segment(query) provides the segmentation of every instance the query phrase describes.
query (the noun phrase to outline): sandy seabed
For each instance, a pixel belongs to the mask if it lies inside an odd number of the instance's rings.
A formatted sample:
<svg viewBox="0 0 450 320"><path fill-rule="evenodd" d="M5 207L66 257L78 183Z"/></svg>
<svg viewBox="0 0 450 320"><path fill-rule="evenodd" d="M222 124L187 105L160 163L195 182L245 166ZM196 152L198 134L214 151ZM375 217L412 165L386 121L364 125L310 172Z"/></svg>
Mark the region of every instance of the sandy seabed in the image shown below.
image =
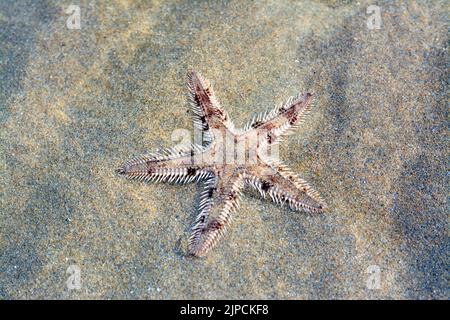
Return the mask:
<svg viewBox="0 0 450 320"><path fill-rule="evenodd" d="M445 1L377 1L381 17L379 29L367 26L369 1L270 1L154 1L80 1L80 29L67 28L67 4L53 1L0 1L0 185L0 299L50 298L97 299L179 299L183 298L344 299L448 299L448 130L448 35L445 17L450 5ZM331 210L319 217L295 212L254 197L245 197L228 234L204 260L186 256L187 237L195 216L198 185L183 186L129 182L113 172L122 161L145 152L175 145L171 134L177 129L192 129L186 97L186 73L194 68L211 80L219 99L239 128L256 113L271 108L291 95L307 90L315 92L316 105L306 123L281 146L281 158L320 192ZM66 286L72 271L78 269L81 279L79 289Z"/></svg>

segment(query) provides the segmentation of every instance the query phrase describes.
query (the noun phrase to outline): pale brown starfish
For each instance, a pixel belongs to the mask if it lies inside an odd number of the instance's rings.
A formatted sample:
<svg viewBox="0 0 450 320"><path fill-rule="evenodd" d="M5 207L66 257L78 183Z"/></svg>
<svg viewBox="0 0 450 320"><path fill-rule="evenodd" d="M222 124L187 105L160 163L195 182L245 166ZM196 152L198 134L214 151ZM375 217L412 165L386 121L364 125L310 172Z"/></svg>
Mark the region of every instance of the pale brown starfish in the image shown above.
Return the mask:
<svg viewBox="0 0 450 320"><path fill-rule="evenodd" d="M203 133L203 143L167 150L161 153L147 155L128 161L119 168L118 172L130 178L145 181L184 183L204 181L204 188L200 195L199 213L195 222L188 242L189 252L196 256L204 256L220 239L231 222L233 210L237 208L239 198L244 187L249 186L255 189L265 198L267 194L276 203L287 203L292 209L321 214L325 209L325 204L316 191L279 161L266 153L270 147L277 143L303 120L306 114L311 108L312 94L306 93L291 98L285 103L251 121L243 130L236 129L216 98L210 83L198 73L194 71L189 76L188 83L190 94L190 99L195 125ZM237 155L241 150L228 147L224 140L233 142L235 146L241 146L241 149L253 142L253 146L248 147L243 153L249 158L252 153L255 161L248 160L236 164Z"/></svg>

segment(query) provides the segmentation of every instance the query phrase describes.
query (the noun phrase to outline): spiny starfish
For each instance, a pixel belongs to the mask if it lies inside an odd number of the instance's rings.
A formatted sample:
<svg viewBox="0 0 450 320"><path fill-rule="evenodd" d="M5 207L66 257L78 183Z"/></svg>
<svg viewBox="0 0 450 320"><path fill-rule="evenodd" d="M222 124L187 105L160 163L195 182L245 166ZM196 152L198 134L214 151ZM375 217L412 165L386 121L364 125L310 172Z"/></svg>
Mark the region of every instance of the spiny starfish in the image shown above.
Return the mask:
<svg viewBox="0 0 450 320"><path fill-rule="evenodd" d="M220 105L209 82L198 73L193 70L188 76L189 97L195 127L202 132L203 140L202 144L193 144L135 158L123 164L117 171L130 178L142 181L185 183L202 181L204 186L200 196L199 212L193 227L188 243L188 251L195 256L204 256L218 241L224 234L232 219L232 212L237 209L241 192L246 185L255 189L265 198L268 194L274 202L281 204L286 203L293 209L313 213L322 213L325 209L325 204L318 194L302 179L296 175L278 160L267 154L267 149L276 144L302 122L311 108L312 94L308 93L298 95L289 99L283 104L255 118L242 130L236 129L225 111ZM223 154L228 158L236 159L236 149L225 154L225 144L222 137L230 137L235 146L243 146L257 139L256 146L250 147L248 151L256 156L256 160L239 163L224 160Z"/></svg>

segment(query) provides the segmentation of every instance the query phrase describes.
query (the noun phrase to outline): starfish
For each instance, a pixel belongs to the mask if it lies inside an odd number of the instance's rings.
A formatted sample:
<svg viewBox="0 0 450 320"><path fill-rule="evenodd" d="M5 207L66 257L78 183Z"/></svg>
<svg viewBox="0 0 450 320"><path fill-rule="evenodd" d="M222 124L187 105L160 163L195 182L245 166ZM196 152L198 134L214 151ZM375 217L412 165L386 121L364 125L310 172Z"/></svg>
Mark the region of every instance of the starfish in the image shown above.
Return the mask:
<svg viewBox="0 0 450 320"><path fill-rule="evenodd" d="M203 187L199 199L198 215L193 226L188 242L189 253L195 256L205 256L224 234L232 219L232 213L237 210L240 197L245 187L255 189L264 198L268 196L274 202L282 205L286 203L291 209L311 213L321 213L325 211L326 205L317 192L279 160L269 154L268 150L281 142L283 137L292 132L303 120L312 107L312 94L307 92L290 98L284 103L254 118L242 129L236 129L225 111L218 102L211 85L200 73L193 71L188 76L189 99L195 128L203 135L201 143L186 145L164 150L160 152L144 155L126 162L118 168L117 172L129 178L144 181L180 183L203 182ZM235 161L240 151L241 158L247 159L252 155L253 160ZM230 141L241 148L232 148L224 140ZM252 145L246 149L246 145Z"/></svg>

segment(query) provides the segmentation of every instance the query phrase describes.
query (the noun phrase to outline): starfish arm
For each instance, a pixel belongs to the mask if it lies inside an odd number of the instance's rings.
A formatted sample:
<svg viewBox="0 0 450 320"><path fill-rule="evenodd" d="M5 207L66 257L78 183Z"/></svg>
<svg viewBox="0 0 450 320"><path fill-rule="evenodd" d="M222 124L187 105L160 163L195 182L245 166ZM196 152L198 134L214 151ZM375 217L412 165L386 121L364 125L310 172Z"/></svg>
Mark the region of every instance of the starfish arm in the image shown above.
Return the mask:
<svg viewBox="0 0 450 320"><path fill-rule="evenodd" d="M318 192L313 189L308 183L299 177L284 165L274 160L273 160L253 168L246 176L245 184L255 189L264 197L269 196L274 203L282 204L287 203L291 209L299 211L305 211L311 213L323 213L327 206L320 196Z"/></svg>
<svg viewBox="0 0 450 320"><path fill-rule="evenodd" d="M256 117L246 125L246 130L249 131L256 130L259 136L264 139L263 142L270 144L279 143L282 137L292 132L297 126L301 124L311 109L312 95L311 93L306 93L291 97L285 103L278 106L272 110L261 114Z"/></svg>
<svg viewBox="0 0 450 320"><path fill-rule="evenodd" d="M202 166L196 165L195 159L203 151L202 147L193 145L183 147L168 149L159 153L145 155L129 160L118 168L117 172L131 179L148 182L154 182L185 183L196 182L200 180L208 178L211 174L211 169L207 166Z"/></svg>
<svg viewBox="0 0 450 320"><path fill-rule="evenodd" d="M216 176L212 177L205 182L205 187L200 196L200 200L199 213L193 226L191 235L188 244L190 254L197 256L205 256L210 249L215 246L218 241L225 233L232 220L232 214L239 205L239 199L244 185L243 177L240 173L224 179L224 177L219 178Z"/></svg>
<svg viewBox="0 0 450 320"><path fill-rule="evenodd" d="M232 124L227 114L220 104L216 97L213 89L208 80L204 78L201 74L193 70L188 77L189 100L194 119L194 126L202 131L204 138L207 142L212 139L212 134L211 129L221 130L225 128L231 128Z"/></svg>

